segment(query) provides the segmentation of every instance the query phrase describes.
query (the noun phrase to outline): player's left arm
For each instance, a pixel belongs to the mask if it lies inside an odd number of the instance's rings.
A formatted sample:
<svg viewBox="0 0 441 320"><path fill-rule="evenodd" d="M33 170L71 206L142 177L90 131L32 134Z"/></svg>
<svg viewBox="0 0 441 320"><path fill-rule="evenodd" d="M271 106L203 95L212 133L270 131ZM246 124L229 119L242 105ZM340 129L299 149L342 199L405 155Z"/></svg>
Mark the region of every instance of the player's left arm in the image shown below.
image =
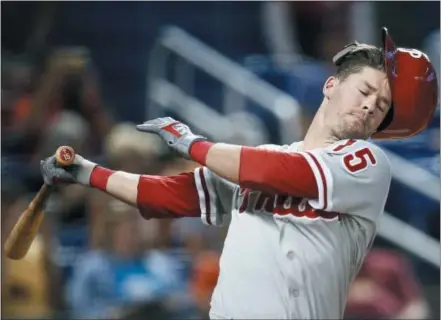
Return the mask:
<svg viewBox="0 0 441 320"><path fill-rule="evenodd" d="M219 143L208 142L204 137L194 134L188 126L170 117L148 120L136 127L140 131L158 134L170 147L185 157L191 159L208 168L218 176L242 187L269 193L289 194L301 197L314 198L318 197L318 189L312 169L305 158L299 154L292 154L250 147Z"/></svg>
<svg viewBox="0 0 441 320"><path fill-rule="evenodd" d="M305 157L299 153L288 153L258 148L219 143L212 143L204 141L199 141L194 144L190 150L191 157L196 161L204 165L220 176L244 188L248 188L269 193L286 194L294 195L300 197L305 197L313 199L318 197L318 185L313 170Z"/></svg>

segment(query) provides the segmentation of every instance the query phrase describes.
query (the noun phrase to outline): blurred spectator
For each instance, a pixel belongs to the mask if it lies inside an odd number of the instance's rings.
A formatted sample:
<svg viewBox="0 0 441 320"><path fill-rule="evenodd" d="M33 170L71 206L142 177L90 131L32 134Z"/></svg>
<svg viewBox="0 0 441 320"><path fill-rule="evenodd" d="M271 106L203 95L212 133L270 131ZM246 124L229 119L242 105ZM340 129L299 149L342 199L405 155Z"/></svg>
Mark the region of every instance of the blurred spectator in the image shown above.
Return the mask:
<svg viewBox="0 0 441 320"><path fill-rule="evenodd" d="M53 315L53 310L50 305L49 288L49 275L47 272L45 262L45 250L43 241L40 234L34 240L26 256L21 260L4 259L3 268L2 296L2 317L11 318L47 318Z"/></svg>
<svg viewBox="0 0 441 320"><path fill-rule="evenodd" d="M156 135L143 133L136 130L136 124L132 123L119 123L114 126L106 137L104 144L104 151L110 167L115 170L122 170L133 173L144 174L157 174L161 167L160 158L166 150L162 141Z"/></svg>
<svg viewBox="0 0 441 320"><path fill-rule="evenodd" d="M181 283L178 263L161 251L153 250L146 251L142 235L142 226L151 223L144 221L134 208L116 200L110 200L108 210L102 217L100 224L103 230L100 249L93 250L78 258L71 283L70 300L74 317L93 317L104 318L116 316L124 312L134 304L168 298ZM150 229L149 238L158 234L153 225ZM149 247L153 246L151 242L146 244Z"/></svg>
<svg viewBox="0 0 441 320"><path fill-rule="evenodd" d="M35 78L37 71L35 66L28 60L26 56L15 56L3 51L2 68L2 133L11 131L18 120L22 115L27 95L34 90L35 82Z"/></svg>
<svg viewBox="0 0 441 320"><path fill-rule="evenodd" d="M36 66L24 61L10 62L2 73L2 89L3 93L2 102L2 112L5 116L3 132L7 134L2 148L10 153L33 154L39 146L43 142L47 127L55 121L63 110L69 110L78 114L91 124L88 147L93 152L99 151L100 144L109 130L112 122L108 112L104 111L100 96L96 71L93 67L87 50L83 48L56 49L49 57L45 69L41 74Z"/></svg>
<svg viewBox="0 0 441 320"><path fill-rule="evenodd" d="M212 294L217 282L219 274L219 265L220 253L215 251L202 251L197 254L194 263L191 281L191 291L200 315L202 319L207 319L209 315L210 305Z"/></svg>
<svg viewBox="0 0 441 320"><path fill-rule="evenodd" d="M422 294L422 289L414 274L409 262L401 255L385 249L372 249L365 259L358 275L351 285L349 292L345 314L345 318L350 319L427 319L430 317L427 303Z"/></svg>

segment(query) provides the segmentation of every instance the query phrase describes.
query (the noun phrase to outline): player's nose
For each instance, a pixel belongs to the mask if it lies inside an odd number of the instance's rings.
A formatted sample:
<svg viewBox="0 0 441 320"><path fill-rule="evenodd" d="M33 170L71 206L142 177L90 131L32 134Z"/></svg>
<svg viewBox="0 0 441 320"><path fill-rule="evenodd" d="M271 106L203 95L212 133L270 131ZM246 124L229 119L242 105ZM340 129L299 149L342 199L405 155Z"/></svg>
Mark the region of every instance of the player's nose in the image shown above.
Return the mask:
<svg viewBox="0 0 441 320"><path fill-rule="evenodd" d="M362 110L363 108L363 112L368 114L371 115L373 114L375 107L375 105L374 104L370 104L366 103L368 104L364 104Z"/></svg>
<svg viewBox="0 0 441 320"><path fill-rule="evenodd" d="M374 113L376 107L376 103L377 103L375 95L371 95L367 97L366 97L363 102L363 106L362 108L364 113L371 115Z"/></svg>

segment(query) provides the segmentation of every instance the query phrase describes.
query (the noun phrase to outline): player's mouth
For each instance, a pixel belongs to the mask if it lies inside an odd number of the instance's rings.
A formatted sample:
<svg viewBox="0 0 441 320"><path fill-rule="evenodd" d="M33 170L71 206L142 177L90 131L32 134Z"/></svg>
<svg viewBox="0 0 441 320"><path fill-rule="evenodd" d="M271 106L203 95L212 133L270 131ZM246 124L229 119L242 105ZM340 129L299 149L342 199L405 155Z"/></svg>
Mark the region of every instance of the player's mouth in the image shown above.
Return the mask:
<svg viewBox="0 0 441 320"><path fill-rule="evenodd" d="M366 120L365 121L365 116L361 114L357 113L351 113L350 115L363 125L365 124Z"/></svg>

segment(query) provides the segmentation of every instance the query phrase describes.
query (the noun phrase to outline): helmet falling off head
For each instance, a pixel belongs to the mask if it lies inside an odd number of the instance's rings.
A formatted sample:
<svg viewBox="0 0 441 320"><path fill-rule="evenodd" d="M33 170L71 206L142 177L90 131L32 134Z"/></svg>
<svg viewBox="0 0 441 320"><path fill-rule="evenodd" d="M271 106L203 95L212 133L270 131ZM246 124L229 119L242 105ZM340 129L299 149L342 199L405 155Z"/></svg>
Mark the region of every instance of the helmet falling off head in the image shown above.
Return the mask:
<svg viewBox="0 0 441 320"><path fill-rule="evenodd" d="M416 49L410 49L397 47L388 32L387 28L383 28L382 31L384 62L384 67L388 80L391 92L392 101L392 105L376 132L371 137L375 139L394 139L410 137L417 134L426 128L433 116L438 102L438 84L435 69L426 54ZM348 45L334 57L333 61L336 66L340 65L346 56L355 52L360 51L369 46L356 42Z"/></svg>

